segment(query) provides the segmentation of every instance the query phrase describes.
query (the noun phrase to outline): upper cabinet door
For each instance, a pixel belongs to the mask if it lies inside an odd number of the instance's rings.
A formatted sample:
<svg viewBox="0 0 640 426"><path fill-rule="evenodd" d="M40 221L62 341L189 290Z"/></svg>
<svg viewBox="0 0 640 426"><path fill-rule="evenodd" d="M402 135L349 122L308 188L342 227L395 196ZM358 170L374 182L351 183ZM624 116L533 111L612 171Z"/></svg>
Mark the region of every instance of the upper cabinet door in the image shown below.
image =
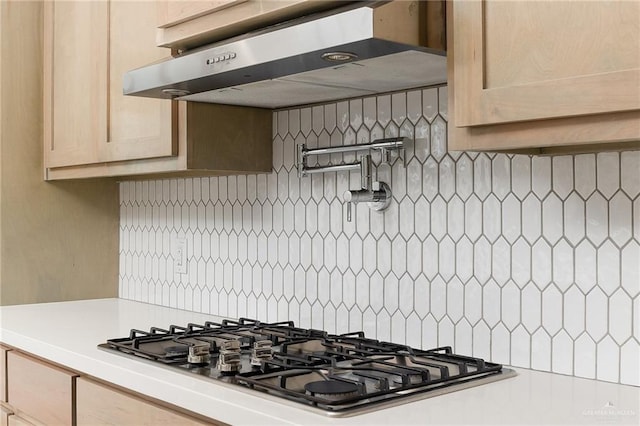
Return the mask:
<svg viewBox="0 0 640 426"><path fill-rule="evenodd" d="M455 126L476 126L617 112L640 110L640 1L457 1L453 9L454 39L453 51L455 92Z"/></svg>
<svg viewBox="0 0 640 426"><path fill-rule="evenodd" d="M89 2L61 1L44 3L44 122L45 164L49 167L94 163L100 161L97 141L105 141L107 137L107 92L108 48L107 38L108 30L108 2Z"/></svg>
<svg viewBox="0 0 640 426"><path fill-rule="evenodd" d="M159 60L169 56L167 49L155 47L155 27L157 20L157 7L154 1L110 1L108 14L109 22L109 68L107 93L109 101L107 112L108 133L105 142L101 144L101 158L106 162L160 157L177 155L177 125L174 125L177 118L177 103L165 100L136 97L123 95L123 75L128 71Z"/></svg>
<svg viewBox="0 0 640 426"><path fill-rule="evenodd" d="M125 97L122 93L122 78L126 71L152 62L167 56L167 50L155 47L155 27L157 20L156 2L88 1L45 1L45 35L44 108L45 166L49 168L171 156L176 154L177 147L176 104L162 100Z"/></svg>

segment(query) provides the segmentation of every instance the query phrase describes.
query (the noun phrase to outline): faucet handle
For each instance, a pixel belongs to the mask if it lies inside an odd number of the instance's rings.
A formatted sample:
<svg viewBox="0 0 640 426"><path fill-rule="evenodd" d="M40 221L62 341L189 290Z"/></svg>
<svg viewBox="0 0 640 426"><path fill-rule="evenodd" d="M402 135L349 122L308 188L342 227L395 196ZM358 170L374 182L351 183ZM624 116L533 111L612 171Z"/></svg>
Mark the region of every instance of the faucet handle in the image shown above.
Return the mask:
<svg viewBox="0 0 640 426"><path fill-rule="evenodd" d="M348 201L346 205L347 211L346 218L348 223L352 221L352 202L350 201Z"/></svg>

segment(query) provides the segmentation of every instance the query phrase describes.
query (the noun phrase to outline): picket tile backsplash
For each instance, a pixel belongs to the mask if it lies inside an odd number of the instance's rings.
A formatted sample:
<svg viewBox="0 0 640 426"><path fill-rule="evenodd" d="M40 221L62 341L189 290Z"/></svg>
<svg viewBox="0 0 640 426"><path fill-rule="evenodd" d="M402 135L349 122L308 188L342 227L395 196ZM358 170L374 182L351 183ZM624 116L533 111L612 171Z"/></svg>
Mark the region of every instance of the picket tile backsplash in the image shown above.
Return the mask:
<svg viewBox="0 0 640 426"><path fill-rule="evenodd" d="M273 174L260 175L121 182L120 297L230 317L247 316L269 321L291 319L302 326L344 332L363 329L370 336L420 347L452 345L456 351L511 365L640 386L640 152L615 152L550 157L446 151L446 86L348 100L335 103L274 112ZM342 192L358 186L358 173L338 172L298 179L295 167L295 146L304 143L311 147L371 142L376 138L402 135L415 140L403 159L379 167L378 178L391 184L394 201L383 215L357 204L351 223L346 220ZM175 270L176 244L181 237L187 244L187 273L182 275ZM354 153L319 158L320 163L356 160Z"/></svg>

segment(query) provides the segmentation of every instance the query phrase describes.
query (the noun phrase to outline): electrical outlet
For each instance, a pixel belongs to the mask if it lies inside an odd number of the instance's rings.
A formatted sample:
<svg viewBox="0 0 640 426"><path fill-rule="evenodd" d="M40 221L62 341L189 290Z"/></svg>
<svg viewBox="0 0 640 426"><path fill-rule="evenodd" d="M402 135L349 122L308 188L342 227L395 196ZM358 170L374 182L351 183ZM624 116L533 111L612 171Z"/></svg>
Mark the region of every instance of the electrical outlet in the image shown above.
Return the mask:
<svg viewBox="0 0 640 426"><path fill-rule="evenodd" d="M187 248L186 239L182 237L177 237L174 241L173 260L174 258L174 272L180 274L187 274Z"/></svg>

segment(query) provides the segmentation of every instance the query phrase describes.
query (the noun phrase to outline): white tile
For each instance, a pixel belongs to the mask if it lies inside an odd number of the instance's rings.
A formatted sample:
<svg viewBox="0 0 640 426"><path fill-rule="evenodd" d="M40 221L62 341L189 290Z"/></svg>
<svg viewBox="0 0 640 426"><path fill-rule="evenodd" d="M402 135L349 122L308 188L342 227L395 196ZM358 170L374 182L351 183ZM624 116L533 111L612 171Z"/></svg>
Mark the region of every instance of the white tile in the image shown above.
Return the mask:
<svg viewBox="0 0 640 426"><path fill-rule="evenodd" d="M455 272L455 243L449 237L445 237L439 244L438 253L438 269L439 273L443 278L444 280L449 281L453 276Z"/></svg>
<svg viewBox="0 0 640 426"><path fill-rule="evenodd" d="M473 194L465 203L465 233L473 242L482 234L482 216L480 213L482 205L479 199Z"/></svg>
<svg viewBox="0 0 640 426"><path fill-rule="evenodd" d="M640 245L637 241L632 241L622 249L621 256L621 284L627 293L634 297L640 293Z"/></svg>
<svg viewBox="0 0 640 426"><path fill-rule="evenodd" d="M486 282L491 275L491 246L485 237L481 237L474 245L474 276L482 283Z"/></svg>
<svg viewBox="0 0 640 426"><path fill-rule="evenodd" d="M620 248L632 238L632 204L630 199L622 192L618 192L611 200L609 204L609 236Z"/></svg>
<svg viewBox="0 0 640 426"><path fill-rule="evenodd" d="M552 371L556 373L571 375L573 371L573 361L574 357L573 352L573 341L566 332L562 331L554 336L552 342Z"/></svg>
<svg viewBox="0 0 640 426"><path fill-rule="evenodd" d="M594 379L596 376L596 346L594 341L587 334L583 334L576 340L574 348L575 352L574 367L574 374L579 377L589 378Z"/></svg>
<svg viewBox="0 0 640 426"><path fill-rule="evenodd" d="M407 318L406 325L406 330L405 332L407 345L411 346L413 348L420 348L422 341L422 322L414 312Z"/></svg>
<svg viewBox="0 0 640 426"><path fill-rule="evenodd" d="M511 365L518 367L530 368L531 359L531 337L523 326L518 326L511 334L511 352L510 357L511 361Z"/></svg>
<svg viewBox="0 0 640 426"><path fill-rule="evenodd" d="M423 192L428 201L432 201L438 194L438 165L433 158L429 157L426 161L423 167Z"/></svg>
<svg viewBox="0 0 640 426"><path fill-rule="evenodd" d="M440 162L439 169L439 176L440 194L445 200L449 200L454 193L456 188L455 175L455 164L451 158L447 156Z"/></svg>
<svg viewBox="0 0 640 426"><path fill-rule="evenodd" d="M501 233L501 224L502 220L501 215L501 208L499 200L492 194L487 197L483 203L482 213L483 221L483 233L492 243L498 238Z"/></svg>
<svg viewBox="0 0 640 426"><path fill-rule="evenodd" d="M501 309L501 319L508 330L514 330L520 322L521 300L520 301L521 294L520 289L511 281L502 288Z"/></svg>
<svg viewBox="0 0 640 426"><path fill-rule="evenodd" d="M483 318L490 327L494 327L500 320L501 312L501 300L500 289L494 281L492 279L484 285L482 290L483 314Z"/></svg>
<svg viewBox="0 0 640 426"><path fill-rule="evenodd" d="M336 333L340 334L349 332L349 313L345 305L340 305L336 310Z"/></svg>
<svg viewBox="0 0 640 426"><path fill-rule="evenodd" d="M473 278L464 284L464 317L474 326L482 317L482 286Z"/></svg>
<svg viewBox="0 0 640 426"><path fill-rule="evenodd" d="M432 315L428 315L422 322L422 343L421 345L423 349L429 349L438 347L438 330L437 323Z"/></svg>
<svg viewBox="0 0 640 426"><path fill-rule="evenodd" d="M531 247L523 238L519 238L511 248L511 277L516 284L522 289L531 279Z"/></svg>
<svg viewBox="0 0 640 426"><path fill-rule="evenodd" d="M466 200L473 190L473 162L465 153L457 160L455 165L456 169L456 193L464 200Z"/></svg>
<svg viewBox="0 0 640 426"><path fill-rule="evenodd" d="M468 321L463 319L459 322L455 324L455 337L454 352L460 354L467 355L471 355L473 352L473 348L472 344L473 340L473 331L471 326Z"/></svg>
<svg viewBox="0 0 640 426"><path fill-rule="evenodd" d="M422 91L417 90L407 92L407 117L411 122L415 124L420 118L422 114Z"/></svg>
<svg viewBox="0 0 640 426"><path fill-rule="evenodd" d="M640 151L621 152L621 187L628 196L633 199L640 193Z"/></svg>
<svg viewBox="0 0 640 426"><path fill-rule="evenodd" d="M390 95L376 96L377 102L377 122L385 128L391 119L391 99Z"/></svg>
<svg viewBox="0 0 640 426"><path fill-rule="evenodd" d="M289 116L288 118L289 128L288 130L289 134L295 137L299 133L300 129L300 110L298 109L291 109L293 110L289 110Z"/></svg>
<svg viewBox="0 0 640 426"><path fill-rule="evenodd" d="M542 309L541 307L542 299L540 290L532 283L522 289L522 323L531 334L540 326L541 322Z"/></svg>
<svg viewBox="0 0 640 426"><path fill-rule="evenodd" d="M398 285L398 292L399 310L405 317L409 317L413 313L414 299L414 280L410 276L406 274L400 278Z"/></svg>
<svg viewBox="0 0 640 426"><path fill-rule="evenodd" d="M427 278L431 279L437 275L438 271L438 244L436 240L430 235L424 242L422 249L422 267L423 271Z"/></svg>
<svg viewBox="0 0 640 426"><path fill-rule="evenodd" d="M448 317L444 317L438 324L438 347L447 346L455 346L454 333L455 332L454 325Z"/></svg>
<svg viewBox="0 0 640 426"><path fill-rule="evenodd" d="M575 284L564 295L564 303L563 322L564 328L573 339L577 338L585 329L585 297Z"/></svg>
<svg viewBox="0 0 640 426"><path fill-rule="evenodd" d="M369 282L370 284L369 278L365 272L361 271L356 278L356 302L358 307L363 311L369 306L370 300L370 293L369 289L370 287Z"/></svg>
<svg viewBox="0 0 640 426"><path fill-rule="evenodd" d="M443 158L447 151L447 143L446 139L447 133L446 123L441 117L437 117L434 121L431 126L431 154L437 161Z"/></svg>
<svg viewBox="0 0 640 426"><path fill-rule="evenodd" d="M543 199L547 195L551 188L551 157L532 157L532 189L539 199Z"/></svg>
<svg viewBox="0 0 640 426"><path fill-rule="evenodd" d="M503 324L499 324L494 328L492 329L491 336L491 358L494 362L506 364L510 364L510 336L508 331Z"/></svg>
<svg viewBox="0 0 640 426"><path fill-rule="evenodd" d="M371 338L376 338L377 334L377 326L376 328L377 318L376 314L370 307L363 312L362 319L362 331L364 331L365 335Z"/></svg>
<svg viewBox="0 0 640 426"><path fill-rule="evenodd" d="M456 243L455 255L456 271L456 276L465 282L473 275L473 245L468 238L465 237ZM413 253L410 249L408 253Z"/></svg>
<svg viewBox="0 0 640 426"><path fill-rule="evenodd" d="M605 152L597 154L596 164L597 172L597 188L607 199L611 198L620 186L620 157L618 152Z"/></svg>
<svg viewBox="0 0 640 426"><path fill-rule="evenodd" d="M591 195L596 188L596 158L595 154L584 154L580 155L576 155L574 160L575 164L575 189L585 199Z"/></svg>
<svg viewBox="0 0 640 426"><path fill-rule="evenodd" d="M553 180L552 184L554 192L562 199L565 200L574 187L574 183L573 156L558 156L552 158L552 166Z"/></svg>
<svg viewBox="0 0 640 426"><path fill-rule="evenodd" d="M385 277L391 269L391 242L387 236L383 236L377 243L376 251L377 269ZM365 242L365 254L366 252L366 240Z"/></svg>
<svg viewBox="0 0 640 426"><path fill-rule="evenodd" d="M550 285L542 292L542 325L549 334L554 335L562 328L563 305L562 304L562 295L554 285Z"/></svg>
<svg viewBox="0 0 640 426"><path fill-rule="evenodd" d="M574 259L573 250L565 240L560 240L553 248L553 281L561 291L566 291L574 281L574 269L573 271Z"/></svg>
<svg viewBox="0 0 640 426"><path fill-rule="evenodd" d="M430 154L430 126L426 119L423 117L418 120L415 126L414 138L415 137L413 150L416 158L422 163L426 161Z"/></svg>
<svg viewBox="0 0 640 426"><path fill-rule="evenodd" d="M628 295L621 289L617 290L609 300L609 333L618 344L621 345L632 336L632 315L632 302Z"/></svg>
<svg viewBox="0 0 640 426"><path fill-rule="evenodd" d="M462 236L464 232L464 221L465 217L464 204L458 196L454 196L447 204L447 230L448 234L454 241L458 241Z"/></svg>
<svg viewBox="0 0 640 426"><path fill-rule="evenodd" d="M447 315L455 324L462 318L464 310L464 287L458 278L452 278L447 284L446 290L447 292L446 302L447 308Z"/></svg>
<svg viewBox="0 0 640 426"><path fill-rule="evenodd" d="M548 334L542 329L540 329L532 335L532 341L531 345L532 349L531 358L531 368L535 370L547 371L551 371L551 340Z"/></svg>
<svg viewBox="0 0 640 426"><path fill-rule="evenodd" d="M620 252L610 241L606 241L598 250L597 256L598 282L599 287L603 289L607 295L611 295L620 285Z"/></svg>
<svg viewBox="0 0 640 426"><path fill-rule="evenodd" d="M485 322L482 321L473 326L473 356L476 357L486 359L491 359L491 349L490 330Z"/></svg>
<svg viewBox="0 0 640 426"><path fill-rule="evenodd" d="M510 193L502 203L502 233L507 240L512 244L521 234L521 204L516 197Z"/></svg>
<svg viewBox="0 0 640 426"><path fill-rule="evenodd" d="M422 167L418 159L413 158L409 163L406 170L407 184L406 192L409 197L415 202L422 193Z"/></svg>
<svg viewBox="0 0 640 426"><path fill-rule="evenodd" d="M640 346L637 341L630 340L622 346L621 350L620 373L620 383L636 386L640 386L640 362L637 361L640 359Z"/></svg>
<svg viewBox="0 0 640 426"><path fill-rule="evenodd" d="M596 284L596 268L597 264L596 259L596 250L590 242L584 239L575 249L575 282L585 294Z"/></svg>
<svg viewBox="0 0 640 426"><path fill-rule="evenodd" d="M446 283L438 276L432 280L431 284L430 305L430 311L436 320L439 320L445 315L447 306L446 303Z"/></svg>
<svg viewBox="0 0 640 426"><path fill-rule="evenodd" d="M430 302L430 282L424 275L420 275L415 282L414 293L414 308L416 312L420 318L425 318L429 312Z"/></svg>
<svg viewBox="0 0 640 426"><path fill-rule="evenodd" d="M576 192L572 192L564 203L564 235L572 245L578 244L585 234L585 203Z"/></svg>
<svg viewBox="0 0 640 426"><path fill-rule="evenodd" d="M543 235L551 244L555 244L562 236L563 232L563 208L561 200L554 194L550 194L543 200L542 209L542 215Z"/></svg>
<svg viewBox="0 0 640 426"><path fill-rule="evenodd" d="M443 86L438 89L439 114L446 120L448 120L448 86Z"/></svg>
<svg viewBox="0 0 640 426"><path fill-rule="evenodd" d="M415 206L413 202L408 198L404 198L399 206L399 229L401 234L403 238L408 239L413 235L414 231L414 218Z"/></svg>
<svg viewBox="0 0 640 426"><path fill-rule="evenodd" d="M598 288L594 288L586 297L586 328L588 333L594 340L599 341L607 332L608 310L608 300L605 294Z"/></svg>
<svg viewBox="0 0 640 426"><path fill-rule="evenodd" d="M492 276L499 286L503 286L510 278L511 260L511 248L508 244L505 239L501 237L492 245Z"/></svg>
<svg viewBox="0 0 640 426"><path fill-rule="evenodd" d="M551 275L552 255L551 248L547 242L541 239L532 246L532 278L538 287L543 288L551 281Z"/></svg>
<svg viewBox="0 0 640 426"><path fill-rule="evenodd" d="M383 288L382 291L377 290L384 294L384 308L390 313L394 313L398 309L399 287L399 282L397 277L393 274L390 274L385 277L383 284Z"/></svg>
<svg viewBox="0 0 640 426"><path fill-rule="evenodd" d="M407 118L407 97L404 92L400 92L392 94L391 99L392 119L397 125L401 125L403 121Z"/></svg>
<svg viewBox="0 0 640 426"><path fill-rule="evenodd" d="M492 185L493 193L502 201L511 190L511 161L508 155L502 154L497 154L492 161Z"/></svg>
<svg viewBox="0 0 640 426"><path fill-rule="evenodd" d="M437 240L441 240L447 232L447 206L444 200L439 196L431 203L431 232Z"/></svg>
<svg viewBox="0 0 640 426"><path fill-rule="evenodd" d="M484 153L480 153L473 163L474 181L474 192L482 201L491 191L491 159Z"/></svg>
<svg viewBox="0 0 640 426"><path fill-rule="evenodd" d="M596 379L613 382L618 382L619 378L619 348L611 338L608 336L597 344L597 356Z"/></svg>
<svg viewBox="0 0 640 426"><path fill-rule="evenodd" d="M436 88L428 88L430 89L423 90L422 99L423 104L422 107L424 117L426 117L429 122L433 122L438 113L439 106L438 105L438 93Z"/></svg>
<svg viewBox="0 0 640 426"><path fill-rule="evenodd" d="M399 277L405 273L407 269L407 244L401 236L397 236L392 242L391 249L391 258L392 270L395 275Z"/></svg>
<svg viewBox="0 0 640 426"><path fill-rule="evenodd" d="M634 201L633 210L634 214L633 215L633 219L634 237L636 240L640 240L640 197L639 197Z"/></svg>

